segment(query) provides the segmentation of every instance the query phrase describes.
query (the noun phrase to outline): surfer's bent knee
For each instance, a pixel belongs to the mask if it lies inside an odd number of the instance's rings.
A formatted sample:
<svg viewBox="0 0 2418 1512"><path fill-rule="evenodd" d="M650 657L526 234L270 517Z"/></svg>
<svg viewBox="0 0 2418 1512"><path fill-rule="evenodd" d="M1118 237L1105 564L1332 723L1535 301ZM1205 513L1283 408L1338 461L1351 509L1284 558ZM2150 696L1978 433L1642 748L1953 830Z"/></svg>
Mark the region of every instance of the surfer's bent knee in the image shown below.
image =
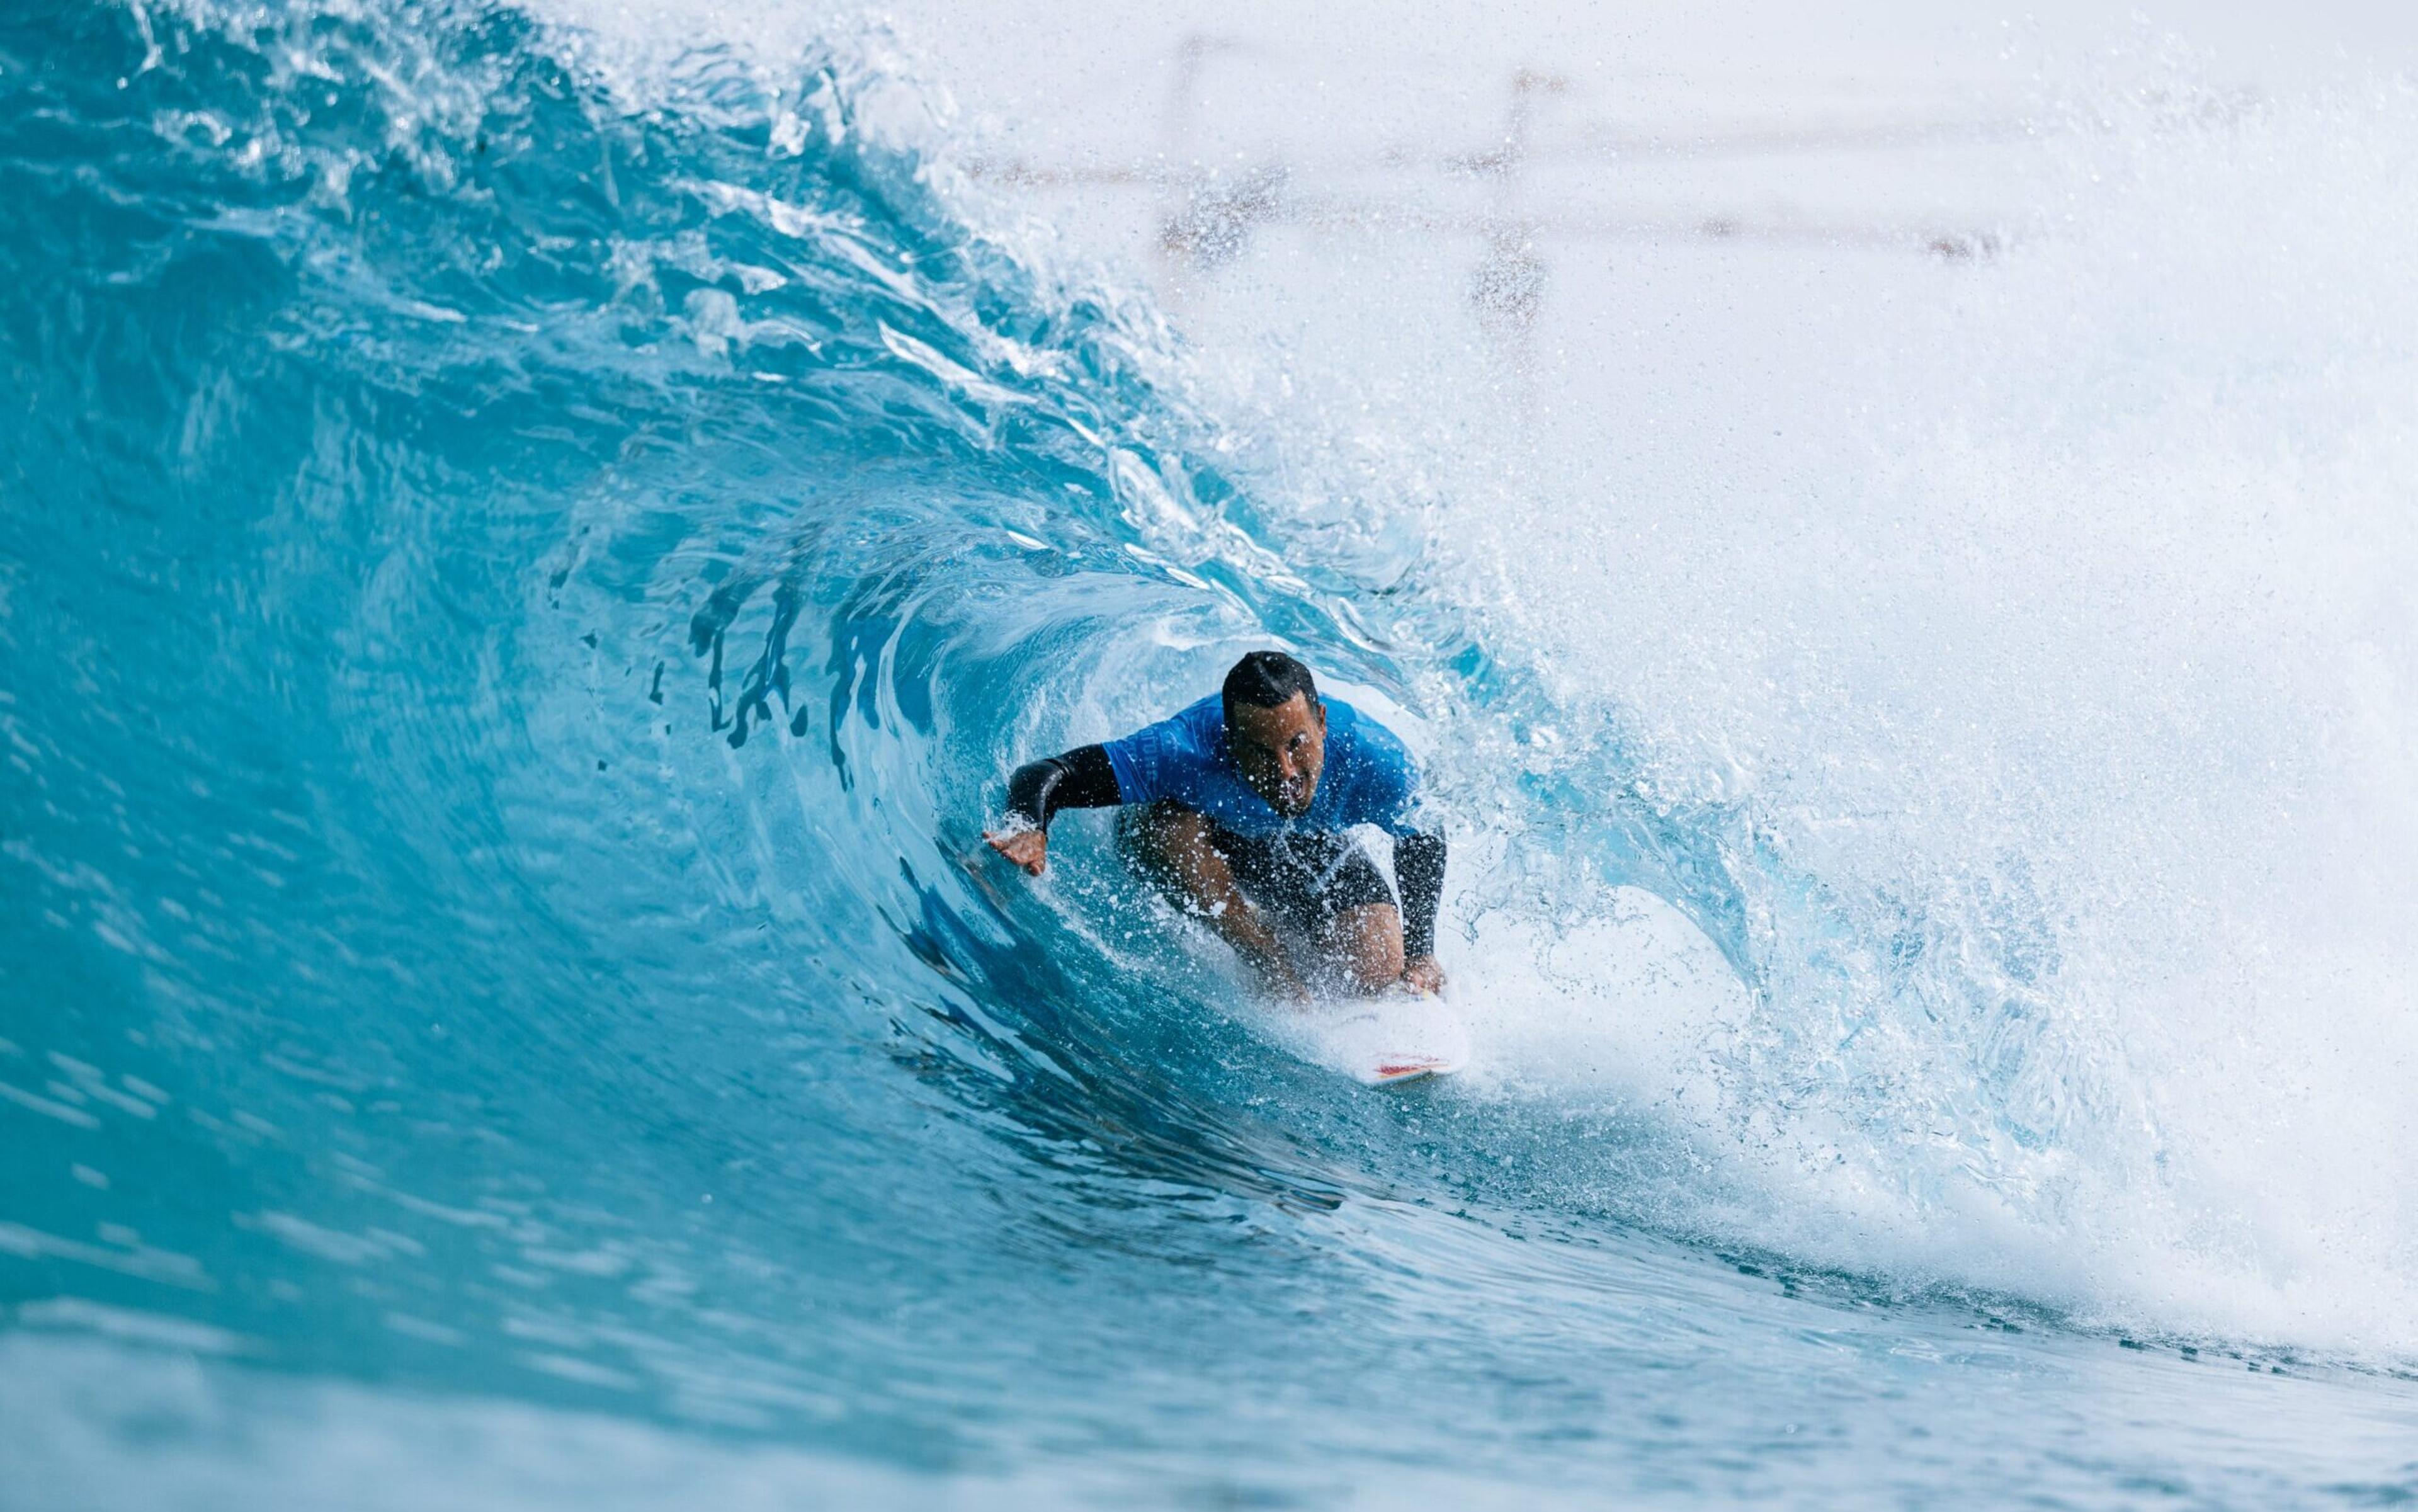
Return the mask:
<svg viewBox="0 0 2418 1512"><path fill-rule="evenodd" d="M1210 846L1207 822L1197 811L1171 800L1160 800L1128 808L1119 816L1116 832L1119 848L1130 863L1182 906L1190 891L1182 885L1185 879L1184 859L1187 851Z"/></svg>
<svg viewBox="0 0 2418 1512"><path fill-rule="evenodd" d="M1338 915L1329 935L1329 951L1340 957L1354 989L1367 995L1387 989L1401 978L1405 967L1400 911L1392 903L1372 903L1354 908Z"/></svg>

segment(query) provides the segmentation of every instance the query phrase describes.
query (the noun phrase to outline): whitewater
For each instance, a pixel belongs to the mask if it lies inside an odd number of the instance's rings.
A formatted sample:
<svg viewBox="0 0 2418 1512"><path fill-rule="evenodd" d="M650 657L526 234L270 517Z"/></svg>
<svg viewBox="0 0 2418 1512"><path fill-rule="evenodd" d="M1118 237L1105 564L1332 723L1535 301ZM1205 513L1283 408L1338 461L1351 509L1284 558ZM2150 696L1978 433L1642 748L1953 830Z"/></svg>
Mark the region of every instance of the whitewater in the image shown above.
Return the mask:
<svg viewBox="0 0 2418 1512"><path fill-rule="evenodd" d="M2417 89L2357 71L2294 96L2244 100L2155 46L2043 88L1989 234L1906 274L1870 260L1624 242L1621 280L1552 284L1560 335L1514 353L1417 318L1466 269L1414 251L1342 299L1300 267L1261 269L1247 340L1206 293L1186 310L999 190L937 67L883 25L589 6L191 2L7 8L0 44L0 1507L1608 1504L2386 1505L2418 1497L2418 796ZM1288 647L1416 748L1454 846L1440 950L1477 1048L1462 1078L1373 1093L1289 1054L1217 951L1135 893L1097 821L1065 816L1037 886L983 855L1011 767L1164 715L1260 645Z"/></svg>

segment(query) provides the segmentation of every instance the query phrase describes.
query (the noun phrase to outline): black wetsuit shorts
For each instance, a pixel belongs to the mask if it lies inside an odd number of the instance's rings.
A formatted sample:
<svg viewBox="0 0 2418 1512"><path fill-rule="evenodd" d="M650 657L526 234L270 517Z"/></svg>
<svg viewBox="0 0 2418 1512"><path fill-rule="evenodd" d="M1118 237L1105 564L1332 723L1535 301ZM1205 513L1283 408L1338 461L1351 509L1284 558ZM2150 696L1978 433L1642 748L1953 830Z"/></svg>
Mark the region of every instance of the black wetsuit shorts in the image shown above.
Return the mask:
<svg viewBox="0 0 2418 1512"><path fill-rule="evenodd" d="M1346 833L1282 832L1264 837L1247 837L1211 821L1208 840L1227 860L1247 898L1294 931L1314 940L1326 939L1340 914L1373 903L1399 907L1393 889L1363 846ZM1181 899L1148 863L1139 843L1138 830L1172 801L1123 808L1118 816L1117 839L1120 851L1181 906Z"/></svg>

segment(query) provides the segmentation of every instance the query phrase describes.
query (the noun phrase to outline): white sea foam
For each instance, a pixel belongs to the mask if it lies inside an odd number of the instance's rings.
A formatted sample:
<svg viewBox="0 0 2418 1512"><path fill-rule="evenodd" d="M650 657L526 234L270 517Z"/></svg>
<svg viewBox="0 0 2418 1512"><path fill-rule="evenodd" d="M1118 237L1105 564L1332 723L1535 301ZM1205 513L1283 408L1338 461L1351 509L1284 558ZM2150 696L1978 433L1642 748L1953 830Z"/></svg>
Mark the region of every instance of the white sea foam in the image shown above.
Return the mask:
<svg viewBox="0 0 2418 1512"><path fill-rule="evenodd" d="M1579 352L1637 354L1610 311L1535 374L1551 411L1523 440L1512 484L1469 494L1450 527L1473 548L1469 595L1554 679L1568 723L1607 722L1628 736L1648 797L1706 801L1727 815L1761 992L1755 1018L1720 1060L1731 1153L1771 1184L1768 1239L1824 1257L2045 1293L2108 1319L2402 1352L2418 1346L2418 1217L2406 1176L2418 1151L2407 1078L2418 1060L2418 936L2408 876L2418 831L2418 615L2407 591L2418 458L2418 294L2397 268L2412 233L2418 99L2398 84L2248 109L2164 76L2126 81L2030 162L2000 260L1852 288L1858 320L1817 308L1839 286L1722 259L1676 298L1688 317L1739 292L1780 313L1719 352L1646 360L1688 379L1681 403L1607 405Z"/></svg>

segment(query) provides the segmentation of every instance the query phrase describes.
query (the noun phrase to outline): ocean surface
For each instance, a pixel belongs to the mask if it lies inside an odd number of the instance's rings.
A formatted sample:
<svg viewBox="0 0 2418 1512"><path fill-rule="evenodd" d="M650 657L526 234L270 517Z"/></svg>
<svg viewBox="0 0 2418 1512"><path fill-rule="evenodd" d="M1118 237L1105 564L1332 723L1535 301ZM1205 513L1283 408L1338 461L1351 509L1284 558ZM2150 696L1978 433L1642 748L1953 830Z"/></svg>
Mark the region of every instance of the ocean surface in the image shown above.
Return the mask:
<svg viewBox="0 0 2418 1512"><path fill-rule="evenodd" d="M966 129L873 25L785 51L627 40L559 13L466 4L64 4L0 13L0 1507L1683 1505L2390 1506L2418 1501L2417 693L2418 96L2388 82L2265 111L2136 89L2075 116L1994 260L1872 344L1833 311L1760 351L1753 308L1666 384L1569 389L1553 357L1490 388L1322 405L1204 362L1141 283L1081 258L966 172ZM1289 646L1419 750L1454 847L1443 955L1479 1051L1462 1078L1373 1093L1289 1055L1215 947L1135 893L1092 817L1067 816L1038 885L984 859L980 839L1015 762L1159 717L1266 644ZM1299 353L1301 394L1334 395L1357 346ZM1706 333L1632 328L1605 366Z"/></svg>

